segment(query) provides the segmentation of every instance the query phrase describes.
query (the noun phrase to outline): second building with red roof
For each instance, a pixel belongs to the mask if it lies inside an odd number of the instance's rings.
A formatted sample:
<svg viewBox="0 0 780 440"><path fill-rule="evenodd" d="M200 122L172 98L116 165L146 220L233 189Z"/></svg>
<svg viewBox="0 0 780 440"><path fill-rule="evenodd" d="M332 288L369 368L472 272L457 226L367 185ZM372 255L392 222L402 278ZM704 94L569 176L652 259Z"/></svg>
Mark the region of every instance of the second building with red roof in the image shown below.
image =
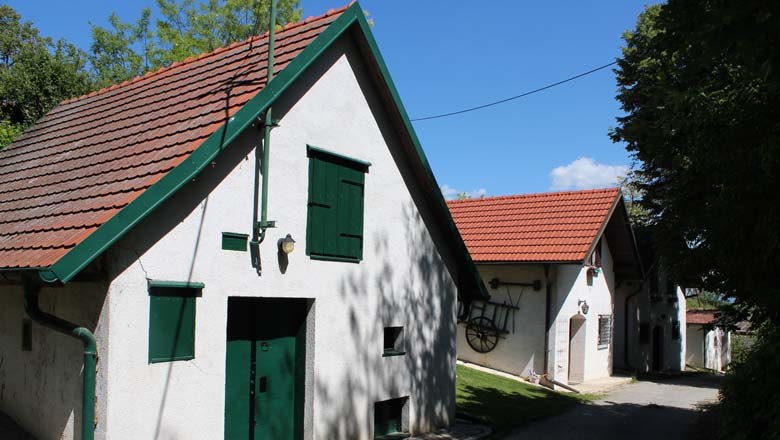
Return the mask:
<svg viewBox="0 0 780 440"><path fill-rule="evenodd" d="M639 343L639 317L655 315L643 301L637 302L634 292L641 291L647 297L646 281L637 246L621 192L618 188L481 198L451 201L447 204L485 283L489 285L490 299L460 303L459 312L458 359L520 376L545 375L547 379L570 385L610 376L615 367L632 368L638 359L647 359L652 348ZM663 318L670 322L665 336L671 338L671 323L679 317L670 313ZM682 357L678 353L671 365L679 371ZM642 370L651 369L651 364L635 367Z"/></svg>

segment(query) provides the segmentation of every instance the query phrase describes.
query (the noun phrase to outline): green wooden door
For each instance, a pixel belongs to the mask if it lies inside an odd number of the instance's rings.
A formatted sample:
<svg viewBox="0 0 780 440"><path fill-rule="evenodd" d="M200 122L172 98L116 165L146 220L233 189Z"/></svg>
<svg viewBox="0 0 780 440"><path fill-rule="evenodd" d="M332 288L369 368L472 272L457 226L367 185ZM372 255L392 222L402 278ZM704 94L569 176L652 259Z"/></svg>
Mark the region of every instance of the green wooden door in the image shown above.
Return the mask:
<svg viewBox="0 0 780 440"><path fill-rule="evenodd" d="M226 358L225 440L258 440L292 440L300 437L301 425L303 386L302 375L305 304L298 300L284 300L245 298L229 298Z"/></svg>
<svg viewBox="0 0 780 440"><path fill-rule="evenodd" d="M257 341L256 359L254 416L255 424L255 439L294 439L295 405L295 336L286 336L267 340Z"/></svg>

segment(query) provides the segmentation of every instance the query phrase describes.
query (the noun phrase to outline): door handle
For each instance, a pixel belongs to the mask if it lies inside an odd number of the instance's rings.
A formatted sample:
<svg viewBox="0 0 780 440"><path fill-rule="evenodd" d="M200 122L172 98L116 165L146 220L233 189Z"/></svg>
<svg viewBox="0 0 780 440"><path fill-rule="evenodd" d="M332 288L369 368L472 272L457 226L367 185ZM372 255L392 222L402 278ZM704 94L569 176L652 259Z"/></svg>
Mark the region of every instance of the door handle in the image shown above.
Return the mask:
<svg viewBox="0 0 780 440"><path fill-rule="evenodd" d="M259 379L258 392L261 393L265 393L267 389L267 376L263 376Z"/></svg>

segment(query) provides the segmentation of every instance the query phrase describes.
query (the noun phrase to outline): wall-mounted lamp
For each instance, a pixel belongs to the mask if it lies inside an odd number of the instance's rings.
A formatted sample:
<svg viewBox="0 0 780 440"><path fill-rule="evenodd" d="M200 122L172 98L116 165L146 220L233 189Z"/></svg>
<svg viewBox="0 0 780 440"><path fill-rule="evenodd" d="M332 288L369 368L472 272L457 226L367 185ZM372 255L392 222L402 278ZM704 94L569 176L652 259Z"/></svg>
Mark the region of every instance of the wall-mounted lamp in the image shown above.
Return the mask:
<svg viewBox="0 0 780 440"><path fill-rule="evenodd" d="M587 300L578 300L578 305L581 309L583 315L587 315L587 314L589 310L589 306L586 301Z"/></svg>
<svg viewBox="0 0 780 440"><path fill-rule="evenodd" d="M291 234L287 234L285 238L279 240L279 250L285 254L289 254L293 252L295 243L295 240L291 236Z"/></svg>

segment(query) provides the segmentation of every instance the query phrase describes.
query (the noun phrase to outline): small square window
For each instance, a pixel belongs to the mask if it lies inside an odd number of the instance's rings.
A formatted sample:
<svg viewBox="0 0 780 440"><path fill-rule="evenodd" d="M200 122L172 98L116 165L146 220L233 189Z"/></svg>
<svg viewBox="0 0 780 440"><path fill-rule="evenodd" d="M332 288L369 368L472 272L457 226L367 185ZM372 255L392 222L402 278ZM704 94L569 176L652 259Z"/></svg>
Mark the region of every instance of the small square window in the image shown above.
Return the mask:
<svg viewBox="0 0 780 440"><path fill-rule="evenodd" d="M181 360L189 360L194 358L196 298L200 296L203 285L198 283L150 282L149 292L150 298L149 333L149 363L167 362Z"/></svg>
<svg viewBox="0 0 780 440"><path fill-rule="evenodd" d="M403 327L384 327L384 347L383 356L396 356L405 354Z"/></svg>
<svg viewBox="0 0 780 440"><path fill-rule="evenodd" d="M404 397L378 402L374 404L374 439L398 439L408 437L403 435L408 431L406 419L406 414L408 414L408 397Z"/></svg>
<svg viewBox="0 0 780 440"><path fill-rule="evenodd" d="M29 319L23 319L22 322L22 348L21 346L22 351L32 351L32 321Z"/></svg>

